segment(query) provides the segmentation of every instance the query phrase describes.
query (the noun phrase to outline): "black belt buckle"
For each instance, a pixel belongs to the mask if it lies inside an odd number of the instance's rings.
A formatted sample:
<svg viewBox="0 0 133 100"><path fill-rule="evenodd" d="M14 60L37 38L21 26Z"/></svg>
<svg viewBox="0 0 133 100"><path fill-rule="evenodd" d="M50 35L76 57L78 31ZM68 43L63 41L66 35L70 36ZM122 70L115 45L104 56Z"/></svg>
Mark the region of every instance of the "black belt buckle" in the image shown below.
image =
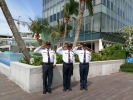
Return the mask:
<svg viewBox="0 0 133 100"><path fill-rule="evenodd" d="M43 64L48 65L54 64L52 63L47 63L43 62Z"/></svg>
<svg viewBox="0 0 133 100"><path fill-rule="evenodd" d="M74 63L68 63L65 62L63 63L69 65L72 64Z"/></svg>
<svg viewBox="0 0 133 100"><path fill-rule="evenodd" d="M88 63L81 63L80 61L80 64L85 65L90 64Z"/></svg>

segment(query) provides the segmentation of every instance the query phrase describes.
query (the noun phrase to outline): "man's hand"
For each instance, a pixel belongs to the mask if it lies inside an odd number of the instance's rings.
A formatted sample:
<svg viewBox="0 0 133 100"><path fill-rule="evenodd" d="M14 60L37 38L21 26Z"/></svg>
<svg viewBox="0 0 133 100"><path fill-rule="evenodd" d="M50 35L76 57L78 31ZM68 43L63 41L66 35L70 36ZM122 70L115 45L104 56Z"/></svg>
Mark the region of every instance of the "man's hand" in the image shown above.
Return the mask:
<svg viewBox="0 0 133 100"><path fill-rule="evenodd" d="M68 45L63 45L62 47L64 50L67 46Z"/></svg>
<svg viewBox="0 0 133 100"><path fill-rule="evenodd" d="M44 44L40 47L43 48L47 45L45 44Z"/></svg>
<svg viewBox="0 0 133 100"><path fill-rule="evenodd" d="M53 68L57 67L55 66L57 65L53 65Z"/></svg>
<svg viewBox="0 0 133 100"><path fill-rule="evenodd" d="M82 48L83 47L80 43L78 46L78 47Z"/></svg>

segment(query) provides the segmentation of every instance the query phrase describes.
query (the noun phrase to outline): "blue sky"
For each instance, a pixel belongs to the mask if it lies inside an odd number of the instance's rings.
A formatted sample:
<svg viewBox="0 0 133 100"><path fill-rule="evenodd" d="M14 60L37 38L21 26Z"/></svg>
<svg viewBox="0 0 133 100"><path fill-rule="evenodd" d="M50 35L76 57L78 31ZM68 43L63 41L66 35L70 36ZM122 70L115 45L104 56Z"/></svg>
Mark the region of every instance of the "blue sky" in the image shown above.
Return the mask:
<svg viewBox="0 0 133 100"><path fill-rule="evenodd" d="M14 19L18 19L18 16L21 16L20 20L23 21L30 22L29 18L35 19L38 18L42 17L42 0L5 0L10 11ZM8 25L2 12L1 7L0 9L0 33L2 35L12 35L12 33ZM25 25L25 27L22 25L20 25L20 31L23 32L29 32L28 28Z"/></svg>

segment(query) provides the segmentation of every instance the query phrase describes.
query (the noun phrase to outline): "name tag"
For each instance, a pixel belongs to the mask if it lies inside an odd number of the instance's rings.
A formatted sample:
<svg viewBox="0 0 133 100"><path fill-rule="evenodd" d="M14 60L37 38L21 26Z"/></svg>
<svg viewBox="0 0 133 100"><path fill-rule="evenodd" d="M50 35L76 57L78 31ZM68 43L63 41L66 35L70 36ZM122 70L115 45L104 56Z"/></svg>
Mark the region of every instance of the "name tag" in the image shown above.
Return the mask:
<svg viewBox="0 0 133 100"><path fill-rule="evenodd" d="M46 53L48 52L44 52L42 53Z"/></svg>

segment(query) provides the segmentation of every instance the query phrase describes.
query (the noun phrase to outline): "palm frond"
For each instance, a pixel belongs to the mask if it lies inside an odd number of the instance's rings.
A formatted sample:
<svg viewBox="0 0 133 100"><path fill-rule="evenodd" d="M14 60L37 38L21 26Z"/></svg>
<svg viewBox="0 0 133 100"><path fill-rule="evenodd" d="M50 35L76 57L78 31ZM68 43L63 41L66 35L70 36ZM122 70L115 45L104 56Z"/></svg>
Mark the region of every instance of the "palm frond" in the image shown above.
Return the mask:
<svg viewBox="0 0 133 100"><path fill-rule="evenodd" d="M53 32L50 36L50 38L53 42L55 40L57 36L59 36L60 33L56 32Z"/></svg>
<svg viewBox="0 0 133 100"><path fill-rule="evenodd" d="M74 17L71 18L75 21L78 21L78 19Z"/></svg>
<svg viewBox="0 0 133 100"><path fill-rule="evenodd" d="M93 16L93 6L92 1L94 0L87 0L86 4L89 12L90 17L91 16Z"/></svg>
<svg viewBox="0 0 133 100"><path fill-rule="evenodd" d="M70 1L66 3L63 7L63 8L64 17L70 17L70 15L74 15L72 14L77 15L78 15L78 13L79 3L77 1L73 0L68 0Z"/></svg>

